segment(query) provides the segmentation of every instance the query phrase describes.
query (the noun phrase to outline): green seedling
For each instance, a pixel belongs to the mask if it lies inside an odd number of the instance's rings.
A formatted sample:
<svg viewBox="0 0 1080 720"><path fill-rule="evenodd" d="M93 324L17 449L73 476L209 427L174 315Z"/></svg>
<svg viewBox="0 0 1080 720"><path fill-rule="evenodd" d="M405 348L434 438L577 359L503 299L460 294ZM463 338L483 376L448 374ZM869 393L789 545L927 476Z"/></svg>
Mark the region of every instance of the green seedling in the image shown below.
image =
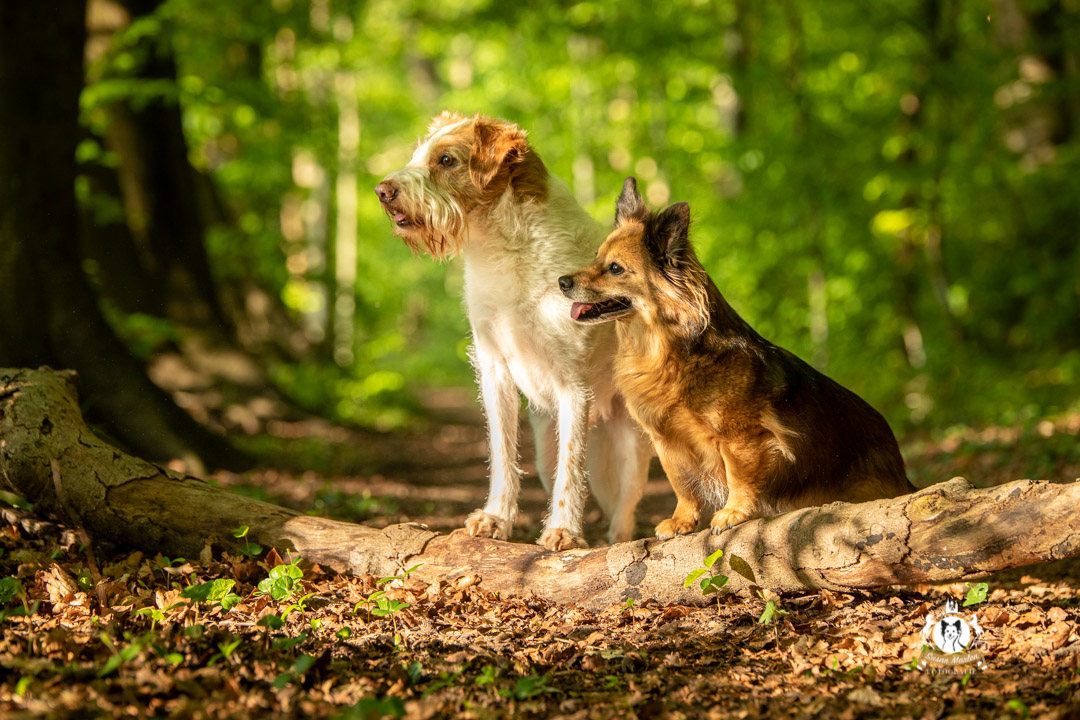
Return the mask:
<svg viewBox="0 0 1080 720"><path fill-rule="evenodd" d="M763 612L758 621L759 624L767 625L773 623L777 615L785 615L789 614L787 610L781 609L774 599L767 599ZM763 591L757 591L760 598L765 599Z"/></svg>
<svg viewBox="0 0 1080 720"><path fill-rule="evenodd" d="M217 660L223 659L227 662L231 661L231 656L236 649L242 642L243 638L238 636L228 641L219 643L217 645L219 652L212 657L207 664L208 667L214 665Z"/></svg>
<svg viewBox="0 0 1080 720"><path fill-rule="evenodd" d="M268 630L277 630L282 628L284 624L283 619L277 615L270 614L263 617L257 622L257 626L266 628Z"/></svg>
<svg viewBox="0 0 1080 720"><path fill-rule="evenodd" d="M477 686L494 685L497 677L497 669L492 665L484 665L479 675L475 678L474 683Z"/></svg>
<svg viewBox="0 0 1080 720"><path fill-rule="evenodd" d="M397 580L403 581L413 572L420 567L424 563L420 563L409 568L400 575L387 577L381 579L376 582L377 586Z"/></svg>
<svg viewBox="0 0 1080 720"><path fill-rule="evenodd" d="M457 679L461 675L461 671L451 673L444 671L440 671L437 679L433 680L424 691L421 696L422 698L427 696L434 692L452 686Z"/></svg>
<svg viewBox="0 0 1080 720"><path fill-rule="evenodd" d="M27 593L20 580L15 577L0 578L0 606L6 605L17 599L20 601L21 605L13 608L0 608L0 624L10 617L34 615L41 603L36 601L31 604Z"/></svg>
<svg viewBox="0 0 1080 720"><path fill-rule="evenodd" d="M146 607L136 611L135 614L149 616L151 623L151 630L155 630L158 623L165 621L165 614L160 610L153 607Z"/></svg>
<svg viewBox="0 0 1080 720"><path fill-rule="evenodd" d="M980 603L986 600L989 589L988 583L981 582L974 585L966 584L968 590L962 606L966 607Z"/></svg>
<svg viewBox="0 0 1080 720"><path fill-rule="evenodd" d="M308 671L316 663L316 658L302 653L295 661L290 670L279 674L275 679L273 683L273 687L278 690L282 689Z"/></svg>
<svg viewBox="0 0 1080 720"><path fill-rule="evenodd" d="M290 563L276 566L270 570L269 576L258 584L256 594L261 595L269 595L276 601L289 600L295 593L303 576L303 571L298 567L299 557Z"/></svg>
<svg viewBox="0 0 1080 720"><path fill-rule="evenodd" d="M414 661L406 667L406 673L409 679L410 686L415 686L422 679L423 671L423 665L418 661Z"/></svg>
<svg viewBox="0 0 1080 720"><path fill-rule="evenodd" d="M99 636L102 643L106 645L113 654L108 659L103 667L99 669L96 675L100 678L106 677L115 671L122 665L133 660L139 656L151 634L150 633L132 641L125 647L118 649L108 633L102 632Z"/></svg>
<svg viewBox="0 0 1080 720"><path fill-rule="evenodd" d="M723 555L723 550L719 549L706 557L703 563L704 567L698 568L690 572L683 581L686 589L696 582L699 586L703 596L712 593L717 593L717 604L719 609L720 599L719 590L725 586L730 579L721 573L713 573L713 567Z"/></svg>
<svg viewBox="0 0 1080 720"><path fill-rule="evenodd" d="M519 700L527 700L546 692L556 692L553 688L548 688L548 676L544 675L538 676L534 675L518 678L513 692L507 689L500 691L500 695L507 697L512 696Z"/></svg>
<svg viewBox="0 0 1080 720"><path fill-rule="evenodd" d="M385 717L398 718L405 717L406 712L404 704L401 698L394 696L388 696L384 698L364 698L346 710L339 716L340 720L380 720Z"/></svg>
<svg viewBox="0 0 1080 720"><path fill-rule="evenodd" d="M307 610L306 601L316 594L314 593L310 593L305 595L304 595L295 603L288 606L282 613L282 617L283 619L287 618L290 613L297 610L302 616Z"/></svg>
<svg viewBox="0 0 1080 720"><path fill-rule="evenodd" d="M343 627L335 633L335 637L343 640L351 638L351 629L348 627Z"/></svg>
<svg viewBox="0 0 1080 720"><path fill-rule="evenodd" d="M263 553L264 549L261 545L249 541L239 545L238 550L240 553L253 558L257 557ZM233 530L233 536L239 539L243 539L247 537L250 529L248 525L243 525Z"/></svg>

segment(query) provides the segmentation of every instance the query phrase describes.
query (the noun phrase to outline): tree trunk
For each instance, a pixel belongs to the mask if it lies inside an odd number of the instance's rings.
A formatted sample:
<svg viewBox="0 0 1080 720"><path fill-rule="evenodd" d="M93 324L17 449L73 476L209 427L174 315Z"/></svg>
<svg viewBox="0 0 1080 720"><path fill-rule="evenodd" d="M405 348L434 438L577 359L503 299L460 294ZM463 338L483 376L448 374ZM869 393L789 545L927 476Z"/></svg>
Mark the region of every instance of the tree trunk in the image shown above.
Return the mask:
<svg viewBox="0 0 1080 720"><path fill-rule="evenodd" d="M182 457L223 465L236 464L238 456L222 438L209 434L148 379L143 368L107 326L83 274L78 239L79 219L74 192L76 144L79 138L78 104L83 74L85 3L4 2L0 4L0 266L0 364L30 365L51 364L77 369L82 390L95 418L126 445L147 456L163 459Z"/></svg>
<svg viewBox="0 0 1080 720"><path fill-rule="evenodd" d="M1058 484L1025 480L978 491L959 478L898 498L854 505L838 503L748 522L717 536L704 532L667 541L639 540L601 548L553 553L534 545L470 537L459 531L444 536L410 523L379 529L308 516L225 491L120 452L93 436L80 419L71 374L44 370L0 369L0 486L33 501L38 512L51 512L85 527L95 539L173 556L197 556L209 540L219 549L237 550L231 530L248 524L250 540L345 573L391 575L422 562L414 576L430 582L480 579L481 587L509 596L535 596L597 609L632 598L698 603L704 600L696 585L684 589L682 580L717 548L725 554L712 570L731 578L724 591L747 597L760 587L782 592L821 589L852 591L902 584L963 580L1033 563L1080 556L1080 483Z"/></svg>

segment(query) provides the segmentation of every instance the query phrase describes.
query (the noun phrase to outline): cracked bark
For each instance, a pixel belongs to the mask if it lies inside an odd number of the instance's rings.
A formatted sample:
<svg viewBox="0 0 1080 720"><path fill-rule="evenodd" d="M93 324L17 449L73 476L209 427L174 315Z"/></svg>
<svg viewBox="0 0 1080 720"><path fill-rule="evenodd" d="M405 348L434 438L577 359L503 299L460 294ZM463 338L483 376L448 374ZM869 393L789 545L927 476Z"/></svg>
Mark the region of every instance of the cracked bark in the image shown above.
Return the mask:
<svg viewBox="0 0 1080 720"><path fill-rule="evenodd" d="M97 439L84 425L77 406L72 373L40 369L0 369L0 486L34 502L36 513L51 513L86 528L96 540L170 555L197 556L208 541L217 549L237 549L231 530L249 524L251 541L293 552L343 573L389 575L421 562L416 578L453 582L476 575L484 588L509 596L536 596L596 609L631 599L702 603L697 587L683 588L682 579L718 547L726 552L714 570L731 578L725 591L748 597L759 587L784 592L826 588L848 592L894 585L971 579L1001 570L1080 555L1080 482L1060 484L1023 480L988 489L975 489L960 477L907 496L855 505L836 503L745 523L716 537L707 532L666 541L641 540L600 548L552 553L534 545L470 537L458 531L444 536L411 523L379 529L308 516L231 493L124 453ZM64 518L51 476L50 461L57 460L68 506L78 517Z"/></svg>

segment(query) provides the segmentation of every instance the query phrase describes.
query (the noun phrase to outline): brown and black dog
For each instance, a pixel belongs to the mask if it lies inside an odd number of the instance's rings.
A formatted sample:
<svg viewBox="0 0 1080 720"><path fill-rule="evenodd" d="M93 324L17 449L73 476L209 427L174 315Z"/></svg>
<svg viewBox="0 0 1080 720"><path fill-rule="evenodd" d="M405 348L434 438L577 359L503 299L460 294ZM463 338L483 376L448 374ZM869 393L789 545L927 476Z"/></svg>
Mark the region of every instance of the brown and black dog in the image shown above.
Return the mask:
<svg viewBox="0 0 1080 720"><path fill-rule="evenodd" d="M656 537L665 538L696 531L704 504L718 507L710 522L714 533L755 517L838 500L859 502L912 492L897 443L885 419L862 399L785 350L763 339L728 305L699 262L688 240L689 206L680 202L659 213L648 212L632 178L627 178L616 207L616 227L598 251L595 263L558 280L565 295L572 300L571 317L583 323L617 322L616 381L634 417L650 435L678 501L673 517L657 525Z"/></svg>

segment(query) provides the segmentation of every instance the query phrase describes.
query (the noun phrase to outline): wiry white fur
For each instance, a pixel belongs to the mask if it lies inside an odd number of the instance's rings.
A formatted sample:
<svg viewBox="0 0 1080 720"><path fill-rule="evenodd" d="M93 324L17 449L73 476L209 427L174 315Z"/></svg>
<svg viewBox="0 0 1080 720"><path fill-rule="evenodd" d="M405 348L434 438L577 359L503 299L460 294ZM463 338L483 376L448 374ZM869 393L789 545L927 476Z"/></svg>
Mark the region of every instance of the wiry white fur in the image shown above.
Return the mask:
<svg viewBox="0 0 1080 720"><path fill-rule="evenodd" d="M422 217L448 236L447 252L464 251L465 302L474 340L472 355L489 429L490 457L490 492L485 506L471 515L466 525L473 534L508 539L518 511L519 470L516 464L519 392L527 398L536 440L538 474L551 495L551 506L539 544L554 550L583 544L582 522L587 480L610 521L609 538L613 543L630 539L634 529L634 510L644 490L652 448L630 416L614 386L613 361L616 344L613 324L586 325L571 319L569 303L558 288L558 278L591 262L605 235L562 183L551 176L544 200L517 201L510 186L489 210L465 213L449 192L441 192L427 177L431 149L442 136L453 131L460 123L442 128L421 144L407 167L387 177L397 183L410 216Z"/></svg>
<svg viewBox="0 0 1080 720"><path fill-rule="evenodd" d="M571 319L568 302L558 288L558 278L592 260L604 234L560 181L550 178L547 198L541 203L517 203L510 188L485 217L470 220L469 242L464 245L466 305L474 337L474 359L491 433L491 491L483 511L509 532L517 513L518 470L506 459L516 457L517 392L510 392L510 383L528 399L536 436L538 473L552 495L551 512L545 525L545 535L562 528L580 542L588 460L588 478L598 500L610 520L609 540L616 542L629 539L633 532L633 512L645 486L651 449L628 413L614 387L612 361L616 344L613 325L585 325Z"/></svg>

